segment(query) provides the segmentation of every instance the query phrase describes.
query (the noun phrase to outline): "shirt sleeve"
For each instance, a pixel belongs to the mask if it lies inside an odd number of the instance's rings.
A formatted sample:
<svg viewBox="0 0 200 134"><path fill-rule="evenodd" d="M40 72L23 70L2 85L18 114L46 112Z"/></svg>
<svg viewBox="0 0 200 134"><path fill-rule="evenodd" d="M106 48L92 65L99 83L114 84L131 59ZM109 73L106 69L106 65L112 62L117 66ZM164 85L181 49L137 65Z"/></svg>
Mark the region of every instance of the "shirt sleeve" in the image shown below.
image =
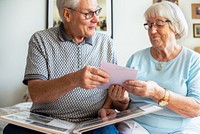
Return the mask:
<svg viewBox="0 0 200 134"><path fill-rule="evenodd" d="M194 98L199 104L200 102L200 56L195 54L193 55L192 56L190 66L188 85L188 91L187 96L190 97Z"/></svg>
<svg viewBox="0 0 200 134"><path fill-rule="evenodd" d="M36 79L40 79L44 80L48 79L48 73L47 62L47 58L45 58L45 54L44 47L43 47L41 39L40 40L39 35L35 34L31 37L31 38L29 42L29 46L28 51L27 60L25 72L23 83L27 85L28 80Z"/></svg>

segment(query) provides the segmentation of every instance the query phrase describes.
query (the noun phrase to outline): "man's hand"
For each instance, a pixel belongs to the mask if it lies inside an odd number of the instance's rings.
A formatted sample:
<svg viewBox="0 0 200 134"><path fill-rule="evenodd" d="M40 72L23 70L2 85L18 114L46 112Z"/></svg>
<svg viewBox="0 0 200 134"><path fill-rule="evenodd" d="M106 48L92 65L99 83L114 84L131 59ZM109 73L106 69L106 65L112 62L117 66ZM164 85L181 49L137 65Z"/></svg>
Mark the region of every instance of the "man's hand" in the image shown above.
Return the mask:
<svg viewBox="0 0 200 134"><path fill-rule="evenodd" d="M102 70L95 67L89 66L85 66L84 68L74 73L74 75L73 80L77 82L78 86L82 88L89 89L97 87L99 85L109 82L109 74Z"/></svg>
<svg viewBox="0 0 200 134"><path fill-rule="evenodd" d="M109 109L101 108L98 112L98 116L102 119L104 120L111 119L116 117L116 111L113 109Z"/></svg>

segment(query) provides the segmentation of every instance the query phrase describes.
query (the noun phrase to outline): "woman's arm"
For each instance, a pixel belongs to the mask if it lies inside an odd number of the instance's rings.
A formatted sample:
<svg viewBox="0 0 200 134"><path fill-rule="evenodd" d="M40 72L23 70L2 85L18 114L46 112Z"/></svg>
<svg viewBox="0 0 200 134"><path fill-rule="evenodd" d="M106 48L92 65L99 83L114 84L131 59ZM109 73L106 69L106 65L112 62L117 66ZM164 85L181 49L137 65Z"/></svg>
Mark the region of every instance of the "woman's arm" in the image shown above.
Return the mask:
<svg viewBox="0 0 200 134"><path fill-rule="evenodd" d="M182 96L173 92L169 90L169 98L168 103L166 106L166 107L179 114L186 117L193 118L191 117L196 117L200 115L200 104L190 97ZM165 89L161 87L156 83L152 81L141 81L135 80L137 81L126 81L124 85L127 91L141 97L147 97L152 99L158 103L165 95Z"/></svg>

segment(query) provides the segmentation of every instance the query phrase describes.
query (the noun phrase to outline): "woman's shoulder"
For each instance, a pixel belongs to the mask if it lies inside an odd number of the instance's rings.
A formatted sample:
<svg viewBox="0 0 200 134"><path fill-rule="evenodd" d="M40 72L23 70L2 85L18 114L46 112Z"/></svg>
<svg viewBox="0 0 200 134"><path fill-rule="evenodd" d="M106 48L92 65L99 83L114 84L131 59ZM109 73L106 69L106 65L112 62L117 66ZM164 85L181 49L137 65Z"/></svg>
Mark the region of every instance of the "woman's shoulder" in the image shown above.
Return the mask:
<svg viewBox="0 0 200 134"><path fill-rule="evenodd" d="M143 48L145 49L141 49L134 52L131 56L132 57L136 57L144 55L149 53L150 49L151 48Z"/></svg>
<svg viewBox="0 0 200 134"><path fill-rule="evenodd" d="M181 54L179 58L180 59L186 63L188 65L192 65L198 67L199 67L200 61L200 54L189 48L183 47L182 53Z"/></svg>
<svg viewBox="0 0 200 134"><path fill-rule="evenodd" d="M189 48L185 47L183 47L183 54L187 56L188 58L188 56L191 57L197 58L200 59L200 54Z"/></svg>
<svg viewBox="0 0 200 134"><path fill-rule="evenodd" d="M131 55L128 60L127 63L128 64L132 63L134 60L135 62L145 59L145 57L149 56L150 52L150 48L146 48L138 50Z"/></svg>

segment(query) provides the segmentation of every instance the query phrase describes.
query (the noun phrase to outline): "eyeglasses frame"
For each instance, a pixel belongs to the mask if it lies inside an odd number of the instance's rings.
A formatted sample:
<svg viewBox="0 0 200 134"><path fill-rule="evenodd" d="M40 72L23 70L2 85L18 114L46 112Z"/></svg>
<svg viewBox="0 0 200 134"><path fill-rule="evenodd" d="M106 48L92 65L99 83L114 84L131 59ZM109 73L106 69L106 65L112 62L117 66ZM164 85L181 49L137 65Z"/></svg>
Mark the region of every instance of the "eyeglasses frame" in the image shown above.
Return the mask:
<svg viewBox="0 0 200 134"><path fill-rule="evenodd" d="M67 8L73 11L75 11L79 13L84 15L85 19L87 20L91 19L94 15L95 14L97 16L99 16L101 12L102 8L100 6L98 9L94 11L90 11L86 13L87 12L82 12L72 8ZM87 17L90 13L91 15L91 17Z"/></svg>
<svg viewBox="0 0 200 134"><path fill-rule="evenodd" d="M169 23L170 23L172 22L168 19L164 20L166 21L162 20L157 20L156 22L150 23L145 23L143 24L145 29L148 30L152 28L152 26L153 26L159 29L164 27L166 22ZM157 23L160 21L161 21L165 24L161 25L157 25ZM148 25L149 24L151 25ZM148 27L147 28L147 26L148 26Z"/></svg>

